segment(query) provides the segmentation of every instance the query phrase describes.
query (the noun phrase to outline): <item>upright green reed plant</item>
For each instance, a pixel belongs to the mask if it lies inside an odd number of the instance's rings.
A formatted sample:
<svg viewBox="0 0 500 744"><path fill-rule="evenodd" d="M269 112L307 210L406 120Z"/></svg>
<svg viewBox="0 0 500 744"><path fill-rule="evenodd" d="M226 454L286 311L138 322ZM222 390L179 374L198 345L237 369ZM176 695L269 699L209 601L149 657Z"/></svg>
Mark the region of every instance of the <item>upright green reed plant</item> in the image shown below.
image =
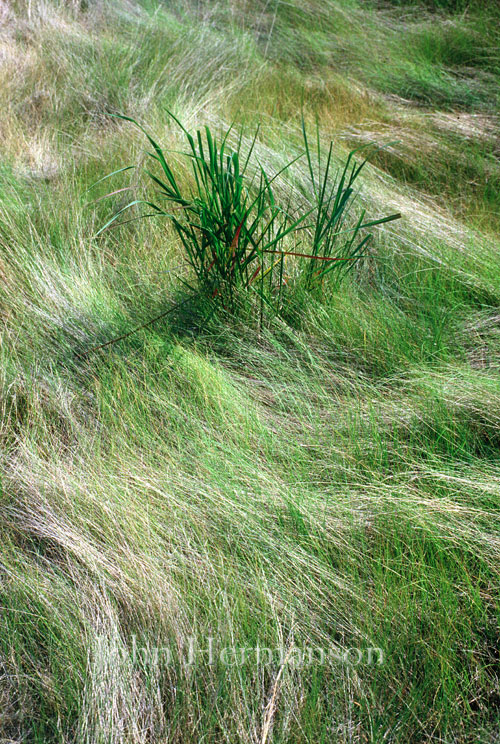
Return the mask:
<svg viewBox="0 0 500 744"><path fill-rule="evenodd" d="M322 168L319 132L317 138L317 172L313 164L313 155L304 124L302 130L313 195L308 205L292 215L290 201L284 205L278 205L273 188L274 181L301 156L291 161L270 179L261 166L251 169L250 165L258 134L257 130L245 157L241 158L243 131L232 148L228 143L231 126L220 141L207 126L192 136L175 116L170 114L185 136L188 146L187 156L193 177L193 189L187 189L181 186L160 145L133 118L122 116L118 117L136 124L144 132L152 148L149 156L160 165L160 175L145 171L159 189L160 204L145 200L134 200L112 217L99 232L109 228L123 212L134 205L145 204L153 210L145 216L163 216L170 220L184 250L184 255L194 274L195 284L186 282L187 286L234 313L241 290L253 291L259 299L261 324L265 307L279 313L285 281L284 260L290 256L299 262L298 273L305 274L308 290L322 281L335 268L339 276L360 257L370 235L361 236L363 229L398 218L400 214L366 222L364 210L353 227L349 227L348 219L354 193L354 185L365 163L356 164L351 153L339 178L332 177L332 143L329 148L326 165Z"/></svg>

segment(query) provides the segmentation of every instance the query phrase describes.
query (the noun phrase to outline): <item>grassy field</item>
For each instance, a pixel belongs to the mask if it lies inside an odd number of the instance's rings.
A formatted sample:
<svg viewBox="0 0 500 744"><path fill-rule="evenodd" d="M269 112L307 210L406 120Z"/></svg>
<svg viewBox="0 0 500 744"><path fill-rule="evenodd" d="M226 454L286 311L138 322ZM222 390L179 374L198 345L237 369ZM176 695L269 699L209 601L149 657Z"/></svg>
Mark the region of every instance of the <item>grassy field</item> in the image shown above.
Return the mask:
<svg viewBox="0 0 500 744"><path fill-rule="evenodd" d="M499 7L495 2L328 0L65 0L0 1L0 447L0 741L77 744L216 743L498 743L500 735L499 571L500 565L500 68ZM272 175L302 152L301 121L333 147L335 166L342 167L350 150L370 142L352 218L364 207L372 219L399 212L403 218L375 228L373 242L341 283L326 279L320 291L306 291L297 278L301 263L288 261L290 280L281 312L259 320L255 302L243 300L232 314L220 306L207 318L205 302L184 299L183 288L191 279L177 234L166 219L137 220L96 234L129 200L155 196L155 187L140 168L96 181L132 163L147 166L147 140L138 128L109 114L130 115L156 136L186 189L192 183L182 134L167 111L174 113L191 133L203 126L223 133L231 122L246 128L242 148L260 123L253 160ZM303 156L275 182L277 196L296 208L308 202L312 186ZM181 300L178 311L97 352L88 351L145 323Z"/></svg>

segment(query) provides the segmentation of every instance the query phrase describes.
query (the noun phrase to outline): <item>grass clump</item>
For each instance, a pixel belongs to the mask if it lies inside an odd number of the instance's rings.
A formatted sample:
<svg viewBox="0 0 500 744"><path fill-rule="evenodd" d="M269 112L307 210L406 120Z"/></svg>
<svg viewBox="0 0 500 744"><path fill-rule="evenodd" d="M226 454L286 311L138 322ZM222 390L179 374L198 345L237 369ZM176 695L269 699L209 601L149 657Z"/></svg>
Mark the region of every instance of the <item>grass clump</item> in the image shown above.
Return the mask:
<svg viewBox="0 0 500 744"><path fill-rule="evenodd" d="M181 128L189 146L188 157L191 168L192 188L185 188L169 163L161 146L131 117L119 117L137 125L145 134L154 151L147 154L161 166L161 177L146 169L147 174L159 191L161 205L148 199L135 199L118 211L99 232L111 227L119 216L135 205L144 204L153 211L138 217L168 217L182 247L185 260L194 273L196 283L184 282L189 289L221 304L224 309L234 314L241 291L254 291L259 300L261 325L264 307L278 314L281 308L283 291L291 273L285 262L290 258L301 260L295 273L302 277L308 290L322 285L328 275L336 273L337 284L360 257L372 236L366 229L400 218L400 214L369 220L365 220L366 210L362 210L354 223L351 214L357 180L366 162L357 163L352 150L339 174L333 175L333 143L330 143L325 165L321 161L321 147L318 129L316 158L317 168L313 163L313 151L302 119L302 137L312 192L298 207L292 208L291 199L280 205L274 190L275 181L299 159L300 154L270 178L261 164L251 169L251 160L259 132L258 128L247 151L243 156L243 129L232 148L229 142L232 126L227 130L220 142L207 125L192 136L174 115L169 114Z"/></svg>

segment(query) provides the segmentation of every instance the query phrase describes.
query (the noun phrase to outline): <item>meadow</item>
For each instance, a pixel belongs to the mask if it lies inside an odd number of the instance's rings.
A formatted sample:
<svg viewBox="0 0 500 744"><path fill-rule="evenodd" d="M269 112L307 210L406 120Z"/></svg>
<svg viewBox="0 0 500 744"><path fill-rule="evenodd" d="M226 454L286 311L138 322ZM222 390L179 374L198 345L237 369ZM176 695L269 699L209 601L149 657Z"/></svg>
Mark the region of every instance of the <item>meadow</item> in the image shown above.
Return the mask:
<svg viewBox="0 0 500 744"><path fill-rule="evenodd" d="M318 744L412 743L494 744L500 737L499 571L500 567L500 5L477 0L0 0L0 744L167 744ZM206 203L190 201L197 222L191 233L192 265L186 259L186 226L149 172L177 193L142 129L118 115L133 118L158 143L178 190L177 207L198 188L185 132L227 141L215 192L227 196L232 221L219 243L231 251L229 264L198 239ZM332 221L331 256L355 257L348 267L317 274L318 261L290 254L318 252L315 174L325 174L330 142L332 195L350 155L365 164L354 184L344 229L401 216L363 229L350 245ZM225 178L235 150L248 162L248 201L233 208L234 182ZM237 251L254 257L228 295L217 271L233 271ZM259 243L243 221L256 187L261 188ZM256 647L281 650L259 664ZM191 664L184 663L191 642L200 652ZM334 648L333 658L322 664L319 650ZM149 219L144 202L161 206Z"/></svg>

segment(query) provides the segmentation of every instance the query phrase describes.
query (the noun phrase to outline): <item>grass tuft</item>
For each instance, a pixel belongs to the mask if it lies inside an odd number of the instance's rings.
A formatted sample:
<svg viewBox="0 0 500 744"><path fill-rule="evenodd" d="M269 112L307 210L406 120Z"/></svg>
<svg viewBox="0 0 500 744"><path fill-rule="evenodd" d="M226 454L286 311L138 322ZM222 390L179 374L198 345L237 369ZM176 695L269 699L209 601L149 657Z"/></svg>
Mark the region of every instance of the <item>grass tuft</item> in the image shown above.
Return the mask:
<svg viewBox="0 0 500 744"><path fill-rule="evenodd" d="M138 217L166 217L171 221L187 262L196 279L196 286L184 281L189 289L221 304L223 308L233 314L241 291L253 290L259 298L261 325L264 307L279 313L284 288L288 281L287 258L302 259L307 290L323 284L326 276L335 270L338 285L342 277L360 258L372 235L361 236L366 229L398 219L400 214L367 221L363 209L352 227L349 219L356 182L366 162L357 164L351 151L339 175L332 179L333 142L329 147L326 163L322 168L319 129L317 135L317 174L313 165L313 155L303 119L302 135L312 188L312 207L305 211L303 205L294 210L290 200L284 205L278 204L272 184L302 156L296 157L270 178L261 165L250 171L251 161L258 135L257 129L246 154L242 156L243 129L233 150L228 143L232 127L227 130L220 143L207 126L192 136L174 115L170 114L181 129L189 145L188 156L195 190L184 191L160 145L131 117L119 117L136 125L146 136L154 152L147 153L161 168L161 178L146 169L146 174L159 189L162 206L147 199L135 199L123 207L99 230L98 235L114 225L122 214L136 205L146 205L151 211ZM107 178L128 170L129 166L110 173ZM301 238L303 231L311 231L311 240ZM120 189L107 195L112 196L126 189Z"/></svg>

